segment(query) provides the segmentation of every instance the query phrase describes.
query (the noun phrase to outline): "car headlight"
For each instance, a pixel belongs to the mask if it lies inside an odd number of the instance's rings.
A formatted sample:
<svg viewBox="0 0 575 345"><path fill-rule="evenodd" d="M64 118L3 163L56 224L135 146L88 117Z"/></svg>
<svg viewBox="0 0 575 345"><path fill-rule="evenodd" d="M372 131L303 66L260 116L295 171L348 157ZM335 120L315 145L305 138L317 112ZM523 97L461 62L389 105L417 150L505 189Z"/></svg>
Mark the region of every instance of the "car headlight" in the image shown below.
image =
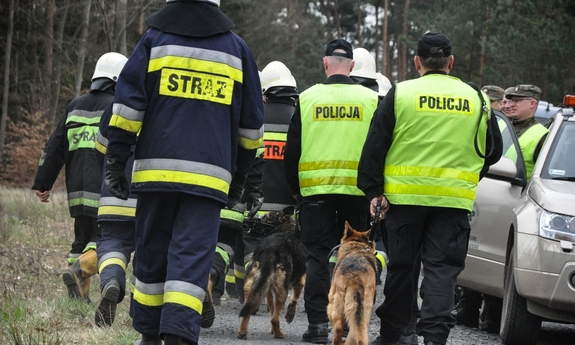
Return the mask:
<svg viewBox="0 0 575 345"><path fill-rule="evenodd" d="M561 240L568 241L575 243L575 217L544 211L543 211L540 218L539 236L559 241Z"/></svg>

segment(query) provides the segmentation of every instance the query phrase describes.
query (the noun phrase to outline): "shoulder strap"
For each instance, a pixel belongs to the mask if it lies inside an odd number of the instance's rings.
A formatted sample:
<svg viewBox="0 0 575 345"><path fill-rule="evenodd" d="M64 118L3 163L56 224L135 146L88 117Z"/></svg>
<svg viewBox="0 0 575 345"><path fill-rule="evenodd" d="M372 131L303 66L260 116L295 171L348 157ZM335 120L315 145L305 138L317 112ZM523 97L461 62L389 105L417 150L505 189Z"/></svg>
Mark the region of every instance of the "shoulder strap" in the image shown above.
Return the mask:
<svg viewBox="0 0 575 345"><path fill-rule="evenodd" d="M480 157L484 159L488 157L493 153L494 147L494 141L492 133L491 122L489 119L490 115L488 112L489 108L488 108L482 92L476 84L472 82L467 82L467 84L477 91L479 97L481 102L481 113L479 117L475 134L474 143L476 152ZM478 146L478 138L477 138L480 125L484 113L487 117L488 121L487 122L487 129L488 137L491 141L490 152L486 154L481 153Z"/></svg>

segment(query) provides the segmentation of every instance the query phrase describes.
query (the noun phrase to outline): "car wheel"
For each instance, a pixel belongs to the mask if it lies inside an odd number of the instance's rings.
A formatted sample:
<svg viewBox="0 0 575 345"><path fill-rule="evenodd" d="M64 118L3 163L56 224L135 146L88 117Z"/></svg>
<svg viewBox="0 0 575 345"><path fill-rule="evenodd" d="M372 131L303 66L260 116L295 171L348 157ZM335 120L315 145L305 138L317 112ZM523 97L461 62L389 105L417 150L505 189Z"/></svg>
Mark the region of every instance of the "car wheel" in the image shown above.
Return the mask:
<svg viewBox="0 0 575 345"><path fill-rule="evenodd" d="M505 285L500 336L504 345L536 345L538 341L542 320L541 318L528 312L526 299L521 296L517 293L513 272L513 258L511 254L511 257L506 268Z"/></svg>

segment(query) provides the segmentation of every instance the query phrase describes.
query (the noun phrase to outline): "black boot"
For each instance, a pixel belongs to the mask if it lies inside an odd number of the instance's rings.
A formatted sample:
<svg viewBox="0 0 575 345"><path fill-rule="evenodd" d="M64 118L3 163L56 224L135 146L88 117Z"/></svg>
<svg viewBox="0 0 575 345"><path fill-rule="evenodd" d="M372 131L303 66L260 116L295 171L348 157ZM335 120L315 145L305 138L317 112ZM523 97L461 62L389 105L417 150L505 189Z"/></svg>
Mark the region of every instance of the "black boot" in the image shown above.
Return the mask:
<svg viewBox="0 0 575 345"><path fill-rule="evenodd" d="M328 323L320 323L318 324L309 324L307 329L302 336L302 341L317 344L326 344L328 341Z"/></svg>
<svg viewBox="0 0 575 345"><path fill-rule="evenodd" d="M103 289L101 299L97 307L95 315L95 322L98 327L111 327L115 317L116 308L119 300L120 290L120 285L116 280L112 280L106 284Z"/></svg>
<svg viewBox="0 0 575 345"><path fill-rule="evenodd" d="M456 325L464 325L473 328L477 328L479 323L479 309L481 305L481 294L463 287L459 287L461 295L459 302L455 307L451 313L452 316L456 318Z"/></svg>
<svg viewBox="0 0 575 345"><path fill-rule="evenodd" d="M405 332L402 335L399 340L399 344L404 345L417 345L419 344L419 340L415 330L418 319L417 315L413 314L412 315L410 322L407 327Z"/></svg>
<svg viewBox="0 0 575 345"><path fill-rule="evenodd" d="M137 340L134 344L135 345L162 345L162 341L160 337L158 336L146 335L142 334L142 339Z"/></svg>
<svg viewBox="0 0 575 345"><path fill-rule="evenodd" d="M165 334L164 339L164 345L197 345L197 343L192 342L184 338L174 335L169 334Z"/></svg>
<svg viewBox="0 0 575 345"><path fill-rule="evenodd" d="M213 324L215 317L215 311L212 298L212 291L214 283L215 278L210 274L210 278L209 278L207 290L206 289L203 305L200 324L201 328L210 328Z"/></svg>
<svg viewBox="0 0 575 345"><path fill-rule="evenodd" d="M500 330L501 317L502 311L502 299L484 294L482 307L480 315L479 329L486 332L498 334Z"/></svg>

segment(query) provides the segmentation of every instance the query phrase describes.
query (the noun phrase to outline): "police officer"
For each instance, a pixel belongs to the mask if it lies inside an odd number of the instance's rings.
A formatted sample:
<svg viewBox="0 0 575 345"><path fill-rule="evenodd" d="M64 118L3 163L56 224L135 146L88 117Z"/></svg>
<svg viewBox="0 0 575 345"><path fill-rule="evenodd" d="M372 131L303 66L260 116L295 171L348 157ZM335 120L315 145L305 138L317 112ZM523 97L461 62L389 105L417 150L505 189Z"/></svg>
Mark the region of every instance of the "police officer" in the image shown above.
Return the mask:
<svg viewBox="0 0 575 345"><path fill-rule="evenodd" d="M497 128L497 124L486 101L482 106L481 98L486 98L479 90L448 75L453 65L450 42L444 34L431 32L420 37L414 63L422 78L399 83L390 89L374 115L359 163L358 186L369 197L372 216L379 205L386 216L387 239L389 260L384 290L385 300L376 312L381 322L380 335L372 344L396 344L411 319L414 288L413 269L419 269L419 253L423 264L424 276L421 288L422 297L421 316L416 328L426 345L445 344L454 321L450 314L453 308L456 280L464 265L470 228L468 214L472 207L480 174L484 167L496 162L501 156L501 137Z"/></svg>
<svg viewBox="0 0 575 345"><path fill-rule="evenodd" d="M327 44L323 64L327 79L322 83L314 85L301 94L289 127L284 159L286 175L293 195L300 198L300 215L301 239L308 252L306 263L307 282L304 291L305 310L308 320L308 329L303 335L303 342L326 343L328 336L328 318L326 313L330 283L328 256L332 248L338 244L343 234L344 221L348 221L353 228L363 231L368 230L368 203L363 194L356 186L357 170L361 149L372 117L378 101L377 93L354 82L349 75L354 66L352 45L344 39L336 39Z"/></svg>
<svg viewBox="0 0 575 345"><path fill-rule="evenodd" d="M80 265L84 266L86 270L97 271L95 250L97 241L100 237L100 230L96 220L100 195L102 171L94 150L101 115L113 99L117 78L127 59L123 54L111 52L103 55L98 59L93 75L89 93L81 96L69 103L62 118L46 144L40 160L36 176L32 188L42 202L48 202L51 189L63 165L66 167L66 185L70 214L74 219L74 230L75 238L68 256L68 268L63 275L63 280L68 288L68 293L71 298L88 298L90 279L85 279L79 288L76 274L82 270ZM81 254L85 253L83 259L75 265Z"/></svg>
<svg viewBox="0 0 575 345"><path fill-rule="evenodd" d="M228 199L228 190L242 189L256 150L263 142L263 108L257 67L247 44L230 29L235 25L219 8L219 0L168 1L166 5L146 19L149 28L135 48L120 77L108 131L105 180L110 193L118 198L128 199L128 185L124 171L131 145L135 144L131 191L137 194L136 218L135 283L133 306L133 326L142 336L140 345L155 344L162 337L165 344L198 344L200 329L200 316L205 308L211 308L211 302L206 292L217 240L221 209L226 203L230 210L234 206Z"/></svg>

